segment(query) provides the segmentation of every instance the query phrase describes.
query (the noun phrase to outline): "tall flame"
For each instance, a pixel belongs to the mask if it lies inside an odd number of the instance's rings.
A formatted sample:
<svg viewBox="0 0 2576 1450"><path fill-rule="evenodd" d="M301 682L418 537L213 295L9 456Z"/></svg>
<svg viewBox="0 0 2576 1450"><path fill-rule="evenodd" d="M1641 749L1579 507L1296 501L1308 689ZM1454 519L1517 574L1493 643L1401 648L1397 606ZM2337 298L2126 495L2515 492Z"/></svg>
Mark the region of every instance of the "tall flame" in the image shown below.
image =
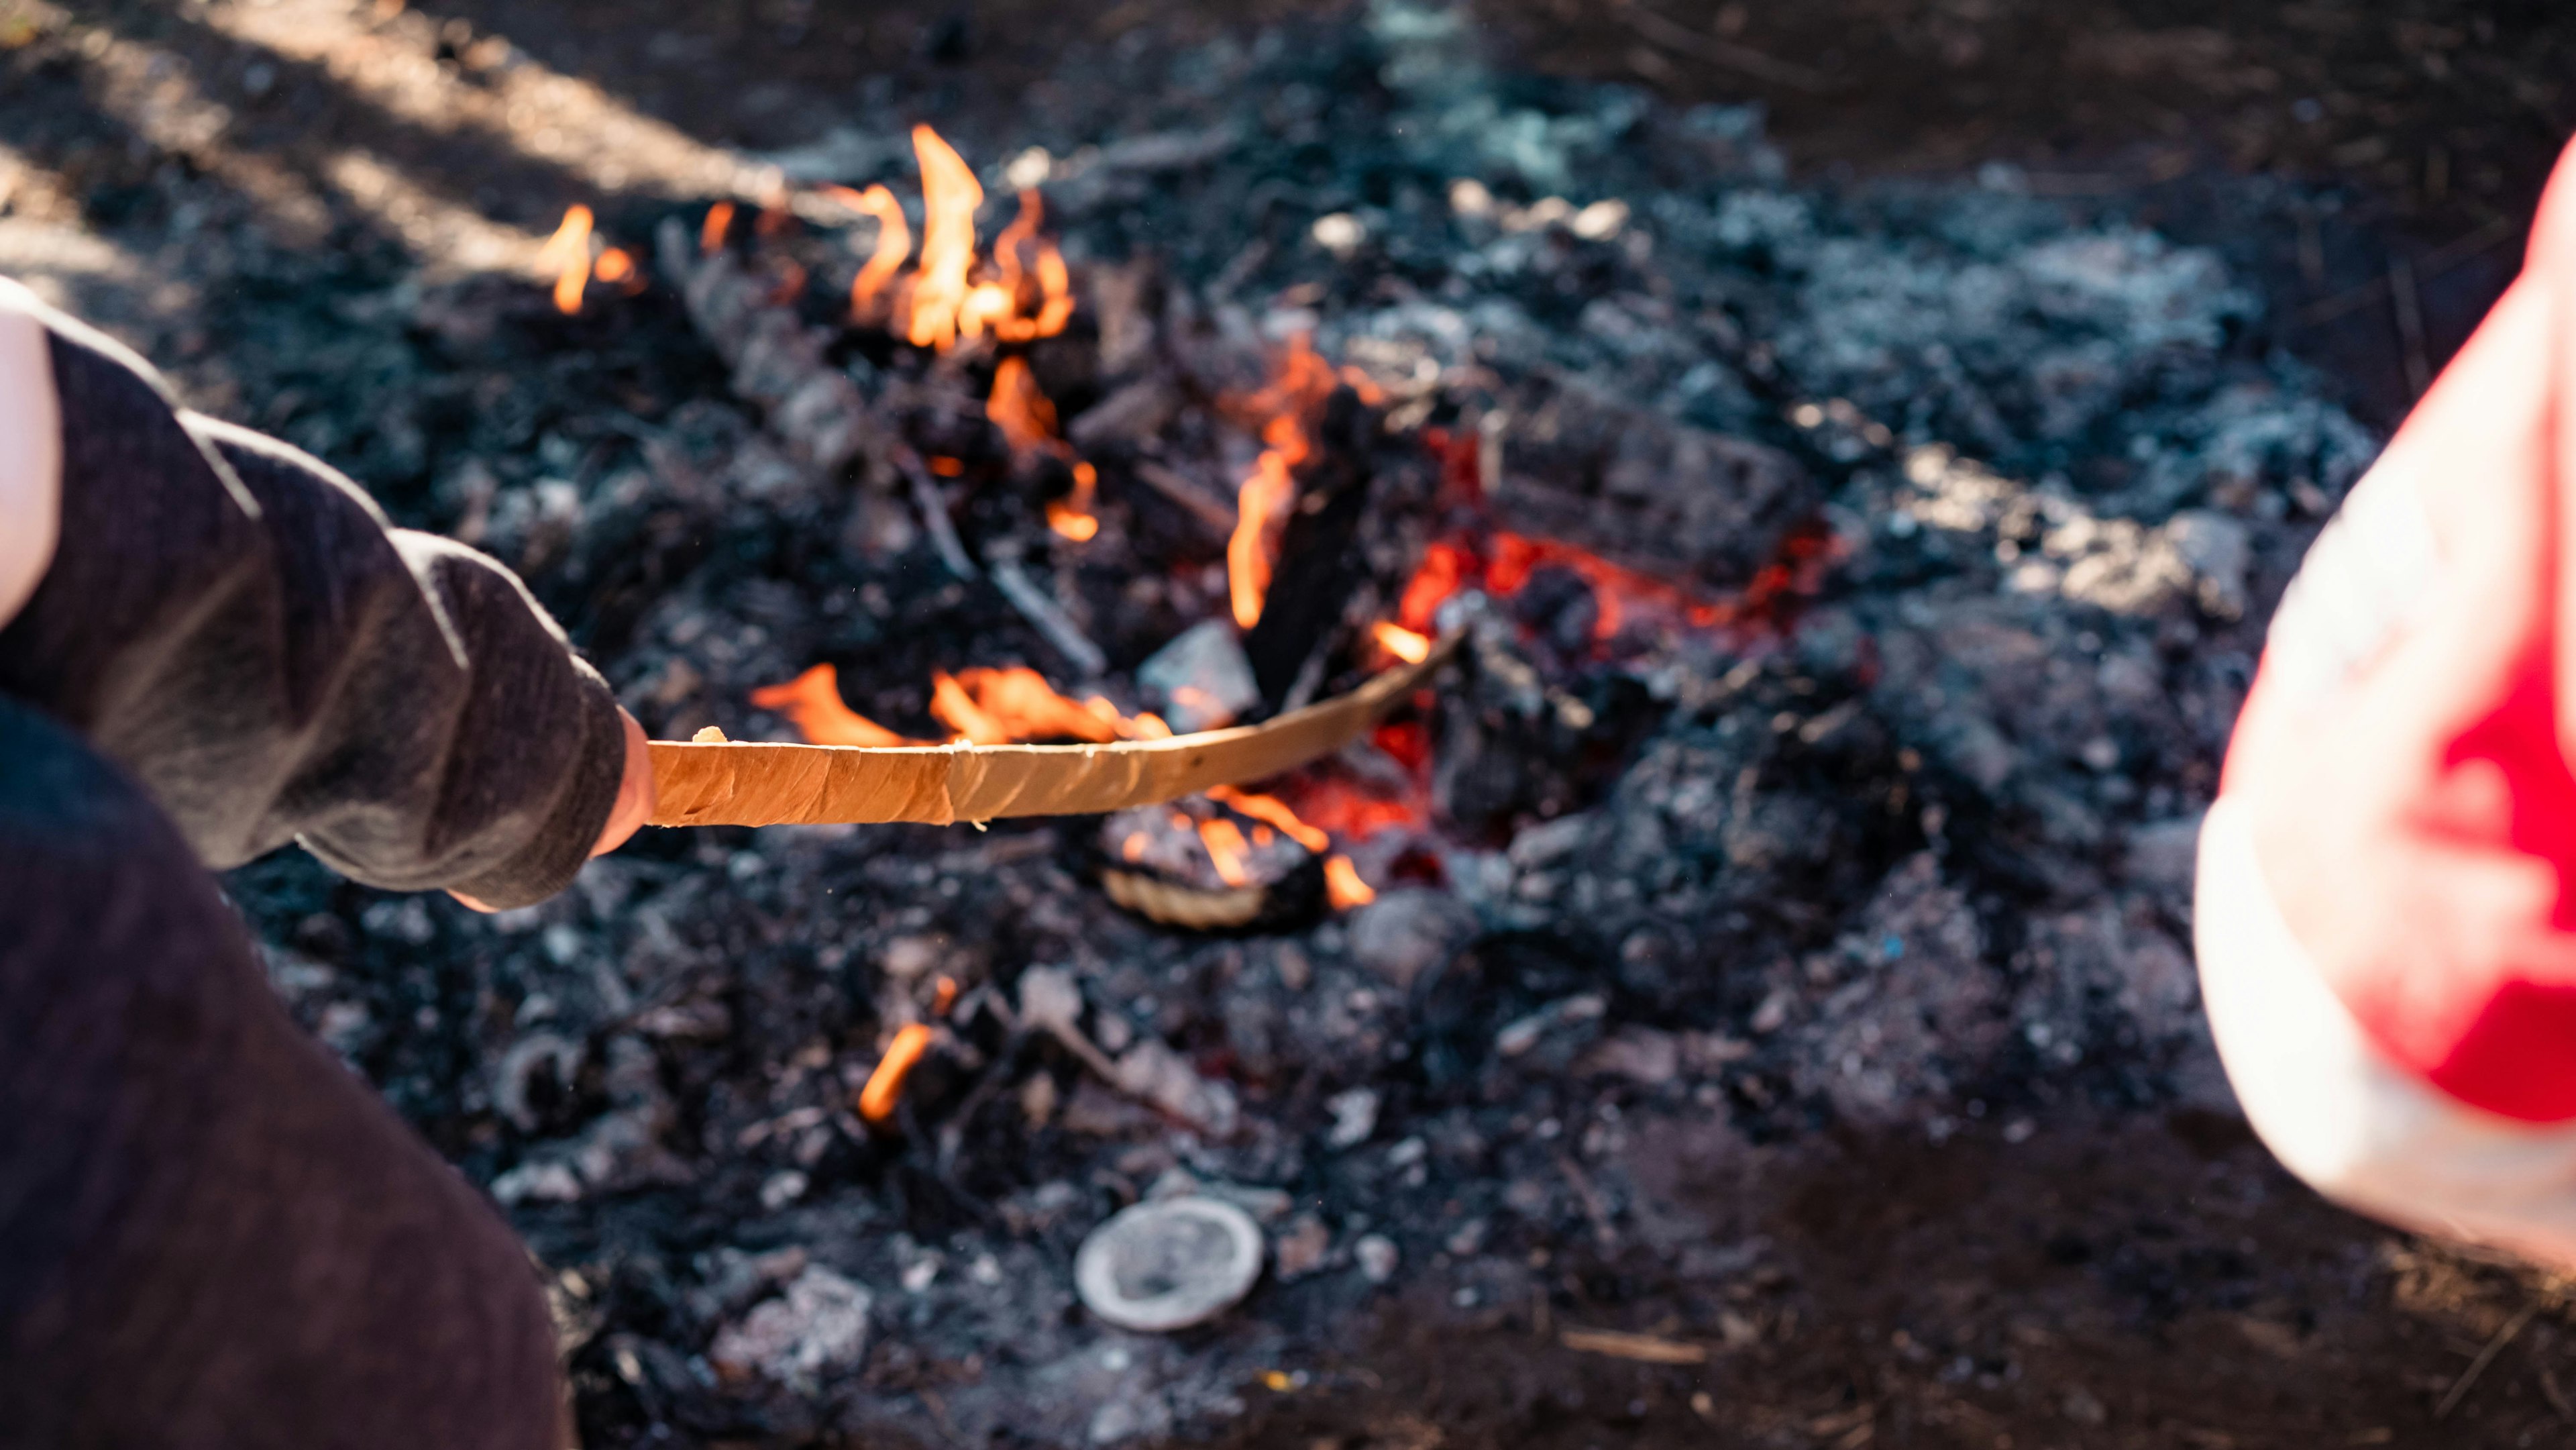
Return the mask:
<svg viewBox="0 0 2576 1450"><path fill-rule="evenodd" d="M736 208L732 200L719 200L710 207L702 222L700 234L701 254L712 255L723 248Z"/></svg>
<svg viewBox="0 0 2576 1450"><path fill-rule="evenodd" d="M1293 338L1279 377L1250 400L1252 409L1265 417L1261 433L1266 446L1238 490L1238 519L1227 546L1230 601L1237 625L1248 630L1259 621L1265 603L1275 562L1278 529L1284 522L1295 493L1294 469L1311 454L1312 444L1306 428L1306 414L1332 390L1336 377L1303 333Z"/></svg>
<svg viewBox="0 0 2576 1450"><path fill-rule="evenodd" d="M924 191L926 214L919 271L915 279L907 335L912 345L946 350L954 345L958 334L958 319L969 292L969 273L974 260L975 214L983 199L983 188L957 152L925 123L914 127L913 138Z"/></svg>
<svg viewBox="0 0 2576 1450"><path fill-rule="evenodd" d="M1001 343L1024 343L1063 332L1074 310L1069 271L1057 246L1039 233L1045 213L1042 198L1033 188L1018 192L1018 214L996 239L990 266L977 264L975 216L985 197L979 181L957 151L926 124L912 132L923 187L925 216L920 253L913 274L896 285L914 241L900 206L884 185L870 185L864 192L826 183L816 190L879 224L873 251L851 286L851 321L862 324L885 322L914 345L947 352L960 341L990 337ZM701 243L713 251L722 229L711 213ZM784 219L783 207L762 213L764 228L774 213Z"/></svg>
<svg viewBox="0 0 2576 1450"><path fill-rule="evenodd" d="M541 249L534 262L538 270L555 274L553 300L559 311L567 315L579 313L591 269L590 241L594 222L592 209L576 203L568 208L558 228Z"/></svg>

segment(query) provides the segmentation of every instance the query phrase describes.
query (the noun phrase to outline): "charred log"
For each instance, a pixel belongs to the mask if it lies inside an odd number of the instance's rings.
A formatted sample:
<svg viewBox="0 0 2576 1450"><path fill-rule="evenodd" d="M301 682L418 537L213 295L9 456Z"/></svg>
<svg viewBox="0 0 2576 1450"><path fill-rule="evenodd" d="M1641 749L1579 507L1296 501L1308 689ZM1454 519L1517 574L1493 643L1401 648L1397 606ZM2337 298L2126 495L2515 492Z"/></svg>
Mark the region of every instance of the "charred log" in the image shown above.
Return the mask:
<svg viewBox="0 0 2576 1450"><path fill-rule="evenodd" d="M1314 451L1296 471L1297 497L1282 536L1279 558L1260 618L1246 636L1245 649L1264 700L1272 709L1284 708L1311 662L1336 644L1350 594L1366 575L1365 564L1353 546L1369 499L1374 472L1369 449L1377 431L1378 415L1349 387L1341 387L1328 396L1314 433Z"/></svg>

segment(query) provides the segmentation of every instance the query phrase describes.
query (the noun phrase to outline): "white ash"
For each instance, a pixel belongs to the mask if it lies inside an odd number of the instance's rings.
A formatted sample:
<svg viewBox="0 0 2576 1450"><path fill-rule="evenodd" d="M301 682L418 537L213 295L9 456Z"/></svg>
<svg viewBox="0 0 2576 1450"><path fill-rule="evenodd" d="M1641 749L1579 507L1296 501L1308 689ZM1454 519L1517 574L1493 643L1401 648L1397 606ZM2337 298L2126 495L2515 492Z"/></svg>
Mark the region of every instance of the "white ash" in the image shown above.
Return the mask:
<svg viewBox="0 0 2576 1450"><path fill-rule="evenodd" d="M867 1345L872 1296L863 1287L822 1265L810 1265L788 1282L781 1296L761 1302L739 1321L723 1329L708 1350L708 1359L723 1373L736 1376L758 1375L810 1393L824 1375L853 1367L861 1360Z"/></svg>

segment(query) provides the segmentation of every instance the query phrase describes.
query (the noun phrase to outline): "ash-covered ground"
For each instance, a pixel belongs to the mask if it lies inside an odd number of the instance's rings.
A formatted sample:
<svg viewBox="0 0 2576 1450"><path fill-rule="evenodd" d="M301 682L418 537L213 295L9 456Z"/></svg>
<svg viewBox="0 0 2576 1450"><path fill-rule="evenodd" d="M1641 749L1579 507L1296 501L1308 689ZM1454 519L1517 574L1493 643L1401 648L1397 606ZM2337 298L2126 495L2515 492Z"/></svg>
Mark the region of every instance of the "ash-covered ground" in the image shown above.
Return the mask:
<svg viewBox="0 0 2576 1450"><path fill-rule="evenodd" d="M748 695L826 661L860 712L929 735L933 671L1021 663L1136 708L1140 662L1227 603L1220 505L1261 444L1239 407L1298 334L1371 387L1346 625L1392 615L1432 544L1504 528L1561 538L1674 591L1632 597L1571 566L1466 581L1438 617L1468 640L1434 703L1314 775L1389 806L1338 841L1379 890L1373 904L1280 929L1206 937L1140 921L1098 890L1096 822L648 832L552 904L495 918L351 887L290 852L229 878L292 1008L513 1216L553 1284L587 1444L669 1443L2098 1445L2542 1444L2567 1433L2567 1333L2525 1278L2340 1216L2273 1169L2239 1123L2199 1015L2188 942L2193 837L2273 599L2380 439L2284 351L2255 277L2131 220L2119 199L2047 200L2007 165L1953 181L1822 187L1790 174L1753 107L1695 107L1495 66L1455 14L1388 3L1181 46L1142 30L1072 55L1018 106L938 119L998 199L1034 185L1075 275L1076 326L1028 355L1100 479L1098 535L1076 545L1043 526L1061 474L1014 464L955 368L836 321L871 233L822 208L753 239L750 200L777 178L914 192L908 90L862 86L811 144L768 155L671 148L659 183L600 201L602 232L647 261L647 285L560 316L525 270L458 260L446 201L357 167L315 185L382 202L292 245L295 185L225 151L232 109L191 90L189 24L256 50L258 21L43 22L10 53L20 80L115 102L32 115L0 264L134 336L204 406L277 431L366 481L401 522L465 536L520 569L656 737L795 738ZM1268 1239L1263 1280L1212 1323L1163 1337L1112 1330L1076 1302L1075 1246L1122 1206L1191 1193L1242 1206ZM825 467L775 367L684 286L703 264L654 240L734 190L746 208L726 265L806 284L771 301L887 431ZM422 94L552 105L509 40L380 5L352 50ZM960 577L888 450L897 442L964 460L944 497L975 560L1017 559L1108 659L1095 680L984 577ZM853 1094L947 978L961 1003L889 1127L860 1122ZM2236 180L2206 194L2251 226L2317 205L2290 186ZM340 74L271 53L257 97ZM1362 674L1357 633L1326 655L1331 686Z"/></svg>

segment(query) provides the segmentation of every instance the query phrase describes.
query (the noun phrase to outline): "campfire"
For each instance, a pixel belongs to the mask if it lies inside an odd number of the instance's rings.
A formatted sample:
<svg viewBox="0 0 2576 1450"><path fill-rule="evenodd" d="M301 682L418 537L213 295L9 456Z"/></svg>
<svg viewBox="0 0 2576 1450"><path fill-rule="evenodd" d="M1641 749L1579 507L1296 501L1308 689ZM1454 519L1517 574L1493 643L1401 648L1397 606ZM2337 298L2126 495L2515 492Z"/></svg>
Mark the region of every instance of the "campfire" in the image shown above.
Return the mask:
<svg viewBox="0 0 2576 1450"><path fill-rule="evenodd" d="M1083 311L1082 289L1045 224L1043 193L1021 188L1011 221L979 249L984 188L958 151L927 124L914 129L920 238L894 189L827 184L767 201L744 237L732 201L713 203L698 220L694 253L667 234L661 252L713 342L738 354L753 334L802 332L808 376L790 380L772 425L825 466L839 437L877 436L906 464L927 528L960 578L979 577L958 533L948 486L1037 499L1049 541L1009 540L991 581L1086 679L1078 701L1027 664L933 669L925 712L941 731L906 734L851 708L828 661L747 693L747 703L784 718L808 744L873 748L1171 739L1174 725L1136 698L1144 686L1194 731L1237 724L1313 698L1323 681L1428 660L1448 602L1467 595L1505 612L1535 587L1584 620L1570 646L1613 651L1629 629L1773 626L1797 596L1813 592L1832 540L1809 519L1787 519L1775 559L1725 592L1616 562L1572 541L1501 527L1485 495L1496 477L1478 433L1391 421L1386 391L1361 368L1330 362L1302 329L1267 350L1265 379L1247 390L1212 385L1182 358L1123 386L1197 397L1210 424L1254 451L1236 481L1223 544L1224 612L1185 631L1114 687L1077 619L1082 607L1044 591L1020 563L1032 545L1072 557L1124 545L1123 567L1183 573L1187 559L1139 559L1134 533L1101 539L1101 468L1063 434L1059 406L1032 360L1041 343L1100 343L1066 335ZM1098 877L1113 902L1165 924L1207 930L1289 925L1311 907L1350 910L1378 896L1356 849L1387 871L1418 842L1371 850L1371 837L1429 833L1431 752L1393 723L1367 749L1378 770L1304 770L1259 793L1234 790L1113 815L1103 827ZM553 273L558 308L578 312L591 280L632 289L636 266L621 248L593 252L592 215L577 205L537 262ZM824 358L853 346L916 379L910 417L838 389ZM844 313L813 329L793 310L816 270L810 243L837 235L857 264ZM1167 495L1218 494L1145 457L1158 439L1111 435L1113 465ZM1405 519L1369 509L1373 494L1404 511L1400 485L1373 487L1394 453L1434 480ZM1357 551L1391 556L1431 524L1401 576L1352 567ZM795 405L821 383L839 406L821 415ZM959 434L959 420L981 415L986 437Z"/></svg>

